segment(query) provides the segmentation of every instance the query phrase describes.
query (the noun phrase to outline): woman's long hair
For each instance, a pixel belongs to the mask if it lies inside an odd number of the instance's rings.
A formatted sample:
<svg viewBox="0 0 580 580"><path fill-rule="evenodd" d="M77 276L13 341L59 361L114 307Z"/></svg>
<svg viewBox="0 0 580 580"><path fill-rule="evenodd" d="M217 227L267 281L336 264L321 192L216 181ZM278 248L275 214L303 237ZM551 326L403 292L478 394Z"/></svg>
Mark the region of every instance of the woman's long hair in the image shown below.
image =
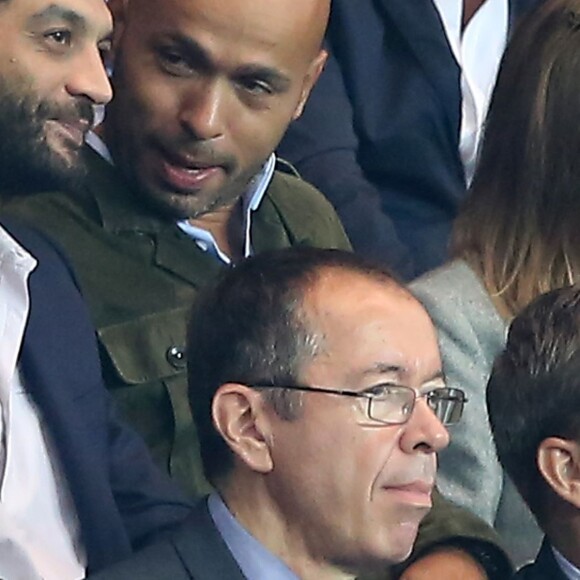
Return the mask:
<svg viewBox="0 0 580 580"><path fill-rule="evenodd" d="M455 224L452 247L454 255L465 259L479 274L502 315L510 319L540 293L580 280L580 0L549 0L521 21L505 53L490 106L478 167L469 195Z"/></svg>

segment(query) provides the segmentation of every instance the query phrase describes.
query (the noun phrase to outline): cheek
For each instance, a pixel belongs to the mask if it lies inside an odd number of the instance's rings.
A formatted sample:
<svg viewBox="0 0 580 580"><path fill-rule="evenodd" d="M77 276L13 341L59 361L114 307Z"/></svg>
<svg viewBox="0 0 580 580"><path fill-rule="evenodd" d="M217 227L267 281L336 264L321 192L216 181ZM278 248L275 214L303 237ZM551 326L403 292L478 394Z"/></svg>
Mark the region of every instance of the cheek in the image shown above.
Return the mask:
<svg viewBox="0 0 580 580"><path fill-rule="evenodd" d="M276 149L291 122L294 109L292 100L286 96L282 98L274 98L260 109L253 109L233 95L230 95L227 125L229 136L240 155L247 158L251 157L255 160L263 160Z"/></svg>
<svg viewBox="0 0 580 580"><path fill-rule="evenodd" d="M159 131L166 132L178 124L178 117L180 97L179 91L171 90L171 86L161 82L151 82L137 91L133 91L127 100L128 114L129 118L134 117L133 123L139 128L153 128Z"/></svg>

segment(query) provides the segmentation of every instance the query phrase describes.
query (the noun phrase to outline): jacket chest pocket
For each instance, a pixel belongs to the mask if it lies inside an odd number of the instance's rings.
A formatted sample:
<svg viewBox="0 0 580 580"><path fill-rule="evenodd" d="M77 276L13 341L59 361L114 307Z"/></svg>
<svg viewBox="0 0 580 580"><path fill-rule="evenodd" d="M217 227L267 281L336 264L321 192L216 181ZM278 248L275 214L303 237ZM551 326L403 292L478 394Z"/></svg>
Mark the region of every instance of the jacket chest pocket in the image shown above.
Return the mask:
<svg viewBox="0 0 580 580"><path fill-rule="evenodd" d="M190 308L182 307L162 312L146 315L131 321L100 328L98 332L102 353L105 383L112 393L123 416L144 438L156 462L173 476L193 495L207 489L198 457L197 437L188 403L185 342Z"/></svg>

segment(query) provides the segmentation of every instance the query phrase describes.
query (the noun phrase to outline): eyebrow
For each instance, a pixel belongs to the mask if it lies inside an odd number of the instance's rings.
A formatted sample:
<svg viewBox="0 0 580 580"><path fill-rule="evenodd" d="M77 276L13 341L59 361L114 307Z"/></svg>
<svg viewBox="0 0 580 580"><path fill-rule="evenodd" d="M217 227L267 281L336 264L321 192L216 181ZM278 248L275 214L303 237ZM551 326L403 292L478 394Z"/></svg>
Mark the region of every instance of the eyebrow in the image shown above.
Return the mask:
<svg viewBox="0 0 580 580"><path fill-rule="evenodd" d="M213 72L218 68L215 63L210 54L202 45L193 38L177 33L167 35L167 40L176 44L180 48L186 52L187 57L195 61L195 63L207 72ZM278 90L283 90L288 89L291 83L291 79L275 68L257 64L246 64L235 69L234 76L238 78L249 77L255 77L271 84Z"/></svg>
<svg viewBox="0 0 580 580"><path fill-rule="evenodd" d="M291 83L290 79L275 69L261 65L247 65L237 69L236 74L237 77L248 78L250 77L259 79L271 85L278 91L285 91L290 87Z"/></svg>
<svg viewBox="0 0 580 580"><path fill-rule="evenodd" d="M57 20L61 20L67 22L73 26L82 30L86 30L87 27L85 18L73 10L56 4L51 4L42 10L34 14L27 20L30 25L38 25L46 21Z"/></svg>
<svg viewBox="0 0 580 580"><path fill-rule="evenodd" d="M405 368L399 365L390 364L382 363L375 363L370 367L366 369L363 373L364 375L377 374L397 374L399 375L405 373Z"/></svg>

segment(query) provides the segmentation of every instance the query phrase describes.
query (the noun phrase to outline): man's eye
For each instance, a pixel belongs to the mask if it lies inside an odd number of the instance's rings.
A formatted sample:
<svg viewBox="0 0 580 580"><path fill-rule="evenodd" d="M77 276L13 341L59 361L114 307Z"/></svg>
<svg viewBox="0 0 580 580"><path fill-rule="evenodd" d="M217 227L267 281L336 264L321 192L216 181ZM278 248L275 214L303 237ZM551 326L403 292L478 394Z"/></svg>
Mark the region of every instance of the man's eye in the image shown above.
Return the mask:
<svg viewBox="0 0 580 580"><path fill-rule="evenodd" d="M180 75L189 73L192 69L188 61L178 52L168 49L161 49L158 53L159 60L163 68L171 74Z"/></svg>
<svg viewBox="0 0 580 580"><path fill-rule="evenodd" d="M368 388L362 391L363 394L372 396L373 397L382 397L387 396L394 391L398 389L398 385L389 383L382 383Z"/></svg>
<svg viewBox="0 0 580 580"><path fill-rule="evenodd" d="M274 90L268 83L262 80L258 79L250 79L240 79L239 84L243 89L247 93L253 96L265 96L273 94Z"/></svg>
<svg viewBox="0 0 580 580"><path fill-rule="evenodd" d="M44 34L45 41L53 45L56 45L60 47L69 47L72 43L72 32L69 30L53 30L55 31L50 31Z"/></svg>

